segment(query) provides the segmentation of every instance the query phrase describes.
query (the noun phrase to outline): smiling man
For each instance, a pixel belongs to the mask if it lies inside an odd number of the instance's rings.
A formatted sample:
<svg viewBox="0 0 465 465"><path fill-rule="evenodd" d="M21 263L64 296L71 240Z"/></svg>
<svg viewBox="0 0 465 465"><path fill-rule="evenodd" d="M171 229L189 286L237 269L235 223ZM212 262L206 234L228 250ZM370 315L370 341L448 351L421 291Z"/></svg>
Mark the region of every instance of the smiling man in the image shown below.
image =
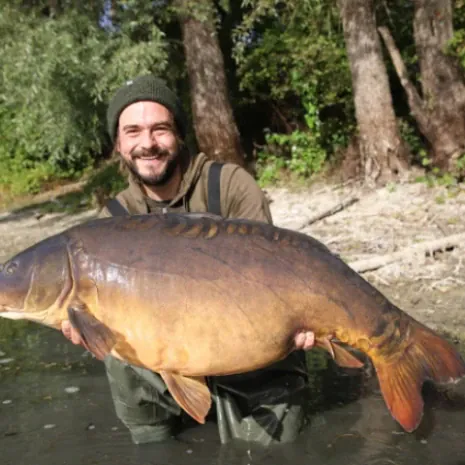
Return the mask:
<svg viewBox="0 0 465 465"><path fill-rule="evenodd" d="M150 197L157 200L163 200L174 196L181 180L181 158L180 154L182 143L172 113L165 107L157 102L149 101L139 101L130 105L123 110L119 118L120 132L122 136L118 137L117 148L130 171L140 182L146 193Z"/></svg>
<svg viewBox="0 0 465 465"><path fill-rule="evenodd" d="M166 184L175 174L179 176L179 170L176 170L178 157L177 156L178 151L175 128L175 123L171 114L166 108L155 102L138 102L126 108L120 115L121 131L124 135L120 140L119 148L132 172L136 175L148 186L161 186ZM148 125L152 130L145 130ZM154 137L156 144L151 144ZM154 114L158 117L153 118Z"/></svg>
<svg viewBox="0 0 465 465"><path fill-rule="evenodd" d="M177 96L158 78L148 75L129 81L116 92L108 107L107 117L110 136L128 174L129 186L103 209L101 215L124 214L147 214L171 211L186 212L212 212L226 217L243 218L272 223L272 219L266 199L251 175L238 165L213 163L204 153L192 155L185 144L186 130L186 118ZM288 358L265 369L239 375L209 378L208 382L212 393L221 443L225 443L234 438L267 444L295 440L304 423L305 392L308 386L305 359L302 351L294 351ZM135 443L162 441L177 434L185 419L180 408L170 395L162 379L157 373L130 365L110 356L104 360L117 415L129 430ZM312 349L314 342L313 333L300 333L295 336L296 349ZM63 332L74 344L82 344L80 338L65 321Z"/></svg>

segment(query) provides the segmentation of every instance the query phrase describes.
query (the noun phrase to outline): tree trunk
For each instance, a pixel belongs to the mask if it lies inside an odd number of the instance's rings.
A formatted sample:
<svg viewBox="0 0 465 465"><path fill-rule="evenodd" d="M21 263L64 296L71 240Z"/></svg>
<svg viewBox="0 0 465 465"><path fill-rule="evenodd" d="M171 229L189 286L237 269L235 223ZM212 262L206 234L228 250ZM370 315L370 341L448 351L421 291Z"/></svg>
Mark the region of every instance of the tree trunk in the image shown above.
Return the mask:
<svg viewBox="0 0 465 465"><path fill-rule="evenodd" d="M443 52L447 43L453 36L453 9L451 0L413 0L415 10L413 26L415 43L420 65L421 83L424 105L429 114L430 124L429 133L427 137L431 144L433 156L433 164L443 170L452 170L456 159L465 152L465 86L460 68L454 59Z"/></svg>
<svg viewBox="0 0 465 465"><path fill-rule="evenodd" d="M118 9L117 0L110 0L109 7L109 16L112 21L114 21L116 17L117 9Z"/></svg>
<svg viewBox="0 0 465 465"><path fill-rule="evenodd" d="M404 173L408 167L408 149L400 135L393 107L391 94L387 74L383 60L381 47L376 27L376 23L373 6L373 0L339 0L339 6L341 14L346 45L351 71L356 115L359 132L359 139L362 167L366 181L379 184L384 184Z"/></svg>
<svg viewBox="0 0 465 465"><path fill-rule="evenodd" d="M59 0L48 0L49 14L51 17L56 16L60 13L61 6Z"/></svg>
<svg viewBox="0 0 465 465"><path fill-rule="evenodd" d="M187 0L178 0L180 22L183 35L183 42L190 84L190 91L195 133L199 149L212 159L231 162L244 166L244 154L229 98L223 58L214 24L213 3L209 0L201 0L194 2Z"/></svg>

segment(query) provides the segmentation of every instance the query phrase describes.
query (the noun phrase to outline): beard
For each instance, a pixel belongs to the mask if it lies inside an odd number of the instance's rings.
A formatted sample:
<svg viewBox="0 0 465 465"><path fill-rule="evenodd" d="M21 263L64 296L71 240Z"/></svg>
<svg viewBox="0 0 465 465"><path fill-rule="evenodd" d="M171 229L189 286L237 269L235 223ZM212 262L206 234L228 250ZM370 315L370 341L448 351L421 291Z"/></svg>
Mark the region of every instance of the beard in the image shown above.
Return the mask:
<svg viewBox="0 0 465 465"><path fill-rule="evenodd" d="M127 160L123 158L125 164L136 180L145 185L153 187L162 186L166 184L173 176L180 162L180 155L179 151L172 153L165 149L158 147L154 147L149 150L142 149L134 150L131 154L131 159ZM142 174L139 170L136 163L137 159L149 158L152 157L158 157L165 160L165 165L160 173Z"/></svg>

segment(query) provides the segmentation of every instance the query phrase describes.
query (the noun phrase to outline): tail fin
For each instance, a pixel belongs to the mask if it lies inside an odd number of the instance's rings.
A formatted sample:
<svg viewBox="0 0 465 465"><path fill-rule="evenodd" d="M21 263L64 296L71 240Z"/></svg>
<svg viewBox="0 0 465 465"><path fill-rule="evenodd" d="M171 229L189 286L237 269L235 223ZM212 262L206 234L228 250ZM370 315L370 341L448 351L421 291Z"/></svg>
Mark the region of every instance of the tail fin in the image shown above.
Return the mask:
<svg viewBox="0 0 465 465"><path fill-rule="evenodd" d="M465 375L465 363L456 349L447 341L426 327L415 321L411 321L411 328L410 343L400 357L388 362L381 357L373 360L377 373L382 394L389 410L393 416L407 432L412 432L418 427L423 415L422 384L427 380L440 384L456 382Z"/></svg>

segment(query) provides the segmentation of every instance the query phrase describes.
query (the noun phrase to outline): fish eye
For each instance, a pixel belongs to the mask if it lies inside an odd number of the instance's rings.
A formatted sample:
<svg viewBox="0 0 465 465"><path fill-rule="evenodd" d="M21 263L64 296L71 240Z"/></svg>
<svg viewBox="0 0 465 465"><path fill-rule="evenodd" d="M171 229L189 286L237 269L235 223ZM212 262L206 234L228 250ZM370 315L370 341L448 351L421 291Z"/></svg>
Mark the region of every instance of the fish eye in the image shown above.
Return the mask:
<svg viewBox="0 0 465 465"><path fill-rule="evenodd" d="M9 275L13 274L16 270L18 267L18 266L17 262L13 262L9 264L4 268L4 272Z"/></svg>

